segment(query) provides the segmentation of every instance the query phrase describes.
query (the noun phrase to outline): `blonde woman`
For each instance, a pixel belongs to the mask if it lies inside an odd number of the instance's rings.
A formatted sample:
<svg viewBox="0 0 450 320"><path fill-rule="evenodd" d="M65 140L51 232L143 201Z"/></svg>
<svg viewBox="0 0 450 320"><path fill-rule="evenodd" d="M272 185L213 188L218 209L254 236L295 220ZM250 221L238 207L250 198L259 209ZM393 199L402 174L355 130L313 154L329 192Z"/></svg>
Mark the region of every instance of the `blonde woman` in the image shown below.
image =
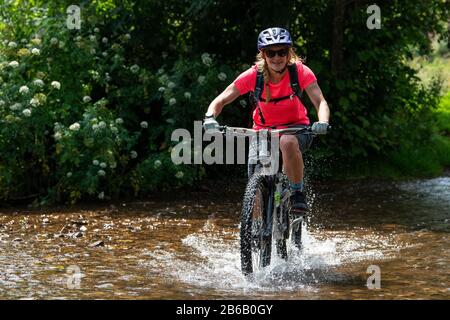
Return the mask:
<svg viewBox="0 0 450 320"><path fill-rule="evenodd" d="M221 112L224 106L232 102L241 95L255 91L258 72L263 75L264 83L259 97L255 97L256 101L256 107L253 113L253 129L272 128L282 128L292 125L311 125L305 107L291 85L289 65L295 65L298 77L299 90L306 91L318 114L318 121L312 125L312 132L323 135L327 131L330 113L329 108L318 84L316 77L310 68L303 64L302 60L294 53L292 38L286 29L274 27L262 31L259 35L257 45L259 51L255 65L241 74L219 95L211 102L205 115L204 126L205 130L212 130L217 129L219 125L215 119ZM308 209L303 188L303 177L304 173L303 154L309 147L312 141L311 135L301 134L297 135L283 135L280 139L280 148L282 155L284 170L289 180L291 192L290 200L293 213L304 214ZM253 171L249 166L249 176Z"/></svg>

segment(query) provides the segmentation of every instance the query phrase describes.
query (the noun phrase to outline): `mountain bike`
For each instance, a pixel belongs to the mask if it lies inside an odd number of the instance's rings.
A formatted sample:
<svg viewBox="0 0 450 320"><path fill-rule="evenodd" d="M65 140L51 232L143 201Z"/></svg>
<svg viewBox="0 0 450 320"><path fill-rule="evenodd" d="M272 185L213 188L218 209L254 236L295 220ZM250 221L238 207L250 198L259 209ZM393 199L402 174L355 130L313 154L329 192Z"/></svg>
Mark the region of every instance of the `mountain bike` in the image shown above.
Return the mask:
<svg viewBox="0 0 450 320"><path fill-rule="evenodd" d="M257 153L255 171L248 180L244 196L241 214L240 233L241 268L244 275L251 275L265 267L270 265L273 244L276 248L276 253L283 259L288 260L288 241L292 242L299 250L302 246L302 226L305 222L304 215L295 215L291 212L289 200L290 192L287 176L283 173L281 153L278 144L278 137L282 134L295 134L299 133L315 135L308 126L296 126L283 129L261 130L233 127L221 126L220 131L224 134L235 136L248 136L256 139Z"/></svg>

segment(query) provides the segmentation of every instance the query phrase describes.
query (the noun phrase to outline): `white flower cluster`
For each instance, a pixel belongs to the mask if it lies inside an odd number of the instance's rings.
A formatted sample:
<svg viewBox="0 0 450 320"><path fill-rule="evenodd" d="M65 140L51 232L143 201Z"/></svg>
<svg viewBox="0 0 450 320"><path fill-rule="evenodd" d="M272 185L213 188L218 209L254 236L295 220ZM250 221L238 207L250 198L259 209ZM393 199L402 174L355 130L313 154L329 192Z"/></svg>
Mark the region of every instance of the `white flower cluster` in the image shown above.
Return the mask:
<svg viewBox="0 0 450 320"><path fill-rule="evenodd" d="M59 122L55 122L54 125L54 131L58 131L62 129L63 127Z"/></svg>
<svg viewBox="0 0 450 320"><path fill-rule="evenodd" d="M155 160L154 164L154 168L157 169L162 165L162 162L159 160Z"/></svg>
<svg viewBox="0 0 450 320"><path fill-rule="evenodd" d="M143 129L148 128L148 123L146 121L142 121L140 124L141 128L145 128Z"/></svg>
<svg viewBox="0 0 450 320"><path fill-rule="evenodd" d="M182 171L178 171L175 175L176 178L179 179L183 178L184 174Z"/></svg>
<svg viewBox="0 0 450 320"><path fill-rule="evenodd" d="M218 76L219 80L224 81L225 81L227 77L225 73L222 72L218 74Z"/></svg>
<svg viewBox="0 0 450 320"><path fill-rule="evenodd" d="M40 103L38 99L33 97L30 101L30 105L32 105L33 107L37 107L41 104Z"/></svg>
<svg viewBox="0 0 450 320"><path fill-rule="evenodd" d="M57 131L54 135L55 140L57 140L57 141L61 139L62 137L62 133L58 131L58 133Z"/></svg>
<svg viewBox="0 0 450 320"><path fill-rule="evenodd" d="M10 110L15 111L17 111L21 109L22 108L22 104L18 103L16 103L10 106Z"/></svg>
<svg viewBox="0 0 450 320"><path fill-rule="evenodd" d="M139 69L140 69L138 65L136 64L134 64L134 65L130 67L130 71L135 74L138 73Z"/></svg>
<svg viewBox="0 0 450 320"><path fill-rule="evenodd" d="M105 129L106 127L106 123L103 121L101 121L97 124L95 124L92 126L93 130L101 129Z"/></svg>
<svg viewBox="0 0 450 320"><path fill-rule="evenodd" d="M60 82L56 81L52 81L54 82L51 82L51 86L56 89L59 90L60 90L61 86Z"/></svg>
<svg viewBox="0 0 450 320"><path fill-rule="evenodd" d="M40 79L35 79L33 82L34 85L41 88L44 86L44 82Z"/></svg>
<svg viewBox="0 0 450 320"><path fill-rule="evenodd" d="M211 66L212 64L212 60L209 53L203 53L201 56L202 62L207 66Z"/></svg>
<svg viewBox="0 0 450 320"><path fill-rule="evenodd" d="M11 61L9 64L9 66L13 68L17 68L19 65L20 64L16 61Z"/></svg>
<svg viewBox="0 0 450 320"><path fill-rule="evenodd" d="M78 131L80 128L80 124L77 122L73 123L73 124L69 126L69 129L73 131Z"/></svg>
<svg viewBox="0 0 450 320"><path fill-rule="evenodd" d="M200 76L199 76L197 80L198 80L199 84L202 85L205 83L206 77L202 75Z"/></svg>
<svg viewBox="0 0 450 320"><path fill-rule="evenodd" d="M27 94L29 92L29 88L26 86L21 86L19 89L19 93L23 94Z"/></svg>
<svg viewBox="0 0 450 320"><path fill-rule="evenodd" d="M25 115L23 116L30 117L31 115L31 110L29 109L25 109L21 112Z"/></svg>
<svg viewBox="0 0 450 320"><path fill-rule="evenodd" d="M105 171L100 169L101 170L97 170L99 171L97 172L99 176L105 176L106 174L106 172Z"/></svg>
<svg viewBox="0 0 450 320"><path fill-rule="evenodd" d="M168 82L167 86L170 90L171 89L175 88L176 84L175 83L170 81L171 82Z"/></svg>
<svg viewBox="0 0 450 320"><path fill-rule="evenodd" d="M100 79L100 75L98 71L94 70L90 70L89 73L91 75L94 80L98 80Z"/></svg>

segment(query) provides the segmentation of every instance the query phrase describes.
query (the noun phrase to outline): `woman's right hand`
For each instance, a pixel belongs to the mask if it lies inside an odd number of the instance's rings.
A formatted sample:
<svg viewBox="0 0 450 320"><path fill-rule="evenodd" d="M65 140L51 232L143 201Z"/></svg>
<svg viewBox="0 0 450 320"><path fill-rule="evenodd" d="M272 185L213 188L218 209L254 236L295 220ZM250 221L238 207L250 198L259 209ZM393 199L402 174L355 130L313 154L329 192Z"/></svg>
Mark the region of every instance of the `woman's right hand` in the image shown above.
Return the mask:
<svg viewBox="0 0 450 320"><path fill-rule="evenodd" d="M205 116L204 122L203 123L203 127L205 131L205 132L209 133L211 132L215 132L219 130L219 123L215 120L214 116Z"/></svg>

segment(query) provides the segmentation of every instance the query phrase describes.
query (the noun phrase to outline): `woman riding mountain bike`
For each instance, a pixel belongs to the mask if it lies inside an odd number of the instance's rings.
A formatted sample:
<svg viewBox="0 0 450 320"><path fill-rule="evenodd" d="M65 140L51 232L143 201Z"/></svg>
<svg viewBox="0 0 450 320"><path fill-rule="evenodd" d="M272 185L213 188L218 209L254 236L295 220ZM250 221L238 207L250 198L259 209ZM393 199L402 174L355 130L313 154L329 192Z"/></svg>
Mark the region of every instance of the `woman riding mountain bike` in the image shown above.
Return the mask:
<svg viewBox="0 0 450 320"><path fill-rule="evenodd" d="M328 105L317 82L316 77L311 69L304 65L302 59L295 54L290 33L285 29L276 27L263 30L259 35L257 43L258 53L255 65L239 75L228 87L211 102L206 113L203 126L206 131L215 131L219 129L219 125L216 119L221 112L224 106L231 103L240 96L250 92L254 109L253 114L253 129L276 129L302 125L309 126L310 121L307 115L307 111L300 98L302 93L305 89L317 112L318 121L313 123L311 129L314 134L323 134L327 132L330 113ZM308 209L303 188L304 167L303 154L310 146L312 141L312 135L301 132L295 134L285 134L280 137L279 144L282 156L283 170L288 177L290 190L290 208L294 216L304 216ZM249 163L249 179L252 174L255 166ZM249 158L255 155L250 154Z"/></svg>

